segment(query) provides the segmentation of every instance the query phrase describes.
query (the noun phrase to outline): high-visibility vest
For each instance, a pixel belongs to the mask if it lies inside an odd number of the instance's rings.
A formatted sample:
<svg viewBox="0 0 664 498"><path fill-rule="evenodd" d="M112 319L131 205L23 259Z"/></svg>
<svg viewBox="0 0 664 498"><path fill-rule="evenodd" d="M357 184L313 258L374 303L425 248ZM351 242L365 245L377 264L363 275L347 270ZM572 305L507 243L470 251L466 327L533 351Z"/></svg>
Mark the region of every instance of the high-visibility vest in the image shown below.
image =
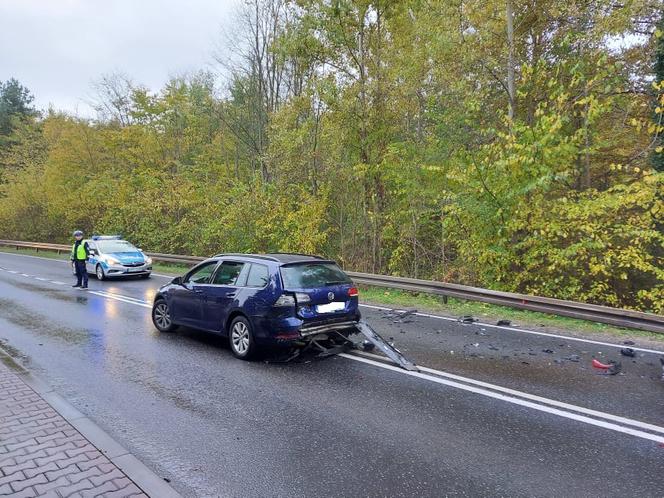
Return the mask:
<svg viewBox="0 0 664 498"><path fill-rule="evenodd" d="M79 245L77 249L76 247L76 243L73 245L71 254L72 254L73 259L78 260L86 260L86 253L84 245L86 243L82 241Z"/></svg>

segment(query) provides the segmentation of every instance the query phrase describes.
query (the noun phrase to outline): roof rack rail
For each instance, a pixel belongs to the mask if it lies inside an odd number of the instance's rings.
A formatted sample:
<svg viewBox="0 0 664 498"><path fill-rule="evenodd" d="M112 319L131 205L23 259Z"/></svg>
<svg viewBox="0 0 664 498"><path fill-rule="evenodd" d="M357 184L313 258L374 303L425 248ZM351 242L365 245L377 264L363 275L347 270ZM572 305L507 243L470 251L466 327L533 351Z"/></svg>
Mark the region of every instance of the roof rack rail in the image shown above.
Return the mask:
<svg viewBox="0 0 664 498"><path fill-rule="evenodd" d="M291 252L272 252L268 254L283 255L293 255L311 257L318 259L324 260L328 260L325 258L319 255Z"/></svg>
<svg viewBox="0 0 664 498"><path fill-rule="evenodd" d="M280 262L276 257L272 257L267 255L262 255L250 253L220 253L211 257L239 256L242 257L250 257L258 259L262 259L271 261Z"/></svg>

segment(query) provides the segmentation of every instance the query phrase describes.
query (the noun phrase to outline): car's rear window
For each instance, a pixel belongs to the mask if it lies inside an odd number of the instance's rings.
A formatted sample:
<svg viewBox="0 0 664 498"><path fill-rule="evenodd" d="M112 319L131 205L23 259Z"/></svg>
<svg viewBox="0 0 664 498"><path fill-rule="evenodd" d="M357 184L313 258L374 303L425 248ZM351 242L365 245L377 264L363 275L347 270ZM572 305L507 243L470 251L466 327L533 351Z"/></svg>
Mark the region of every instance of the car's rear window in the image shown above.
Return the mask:
<svg viewBox="0 0 664 498"><path fill-rule="evenodd" d="M305 263L285 266L280 269L285 289L295 289L318 288L333 285L351 283L350 279L335 263Z"/></svg>

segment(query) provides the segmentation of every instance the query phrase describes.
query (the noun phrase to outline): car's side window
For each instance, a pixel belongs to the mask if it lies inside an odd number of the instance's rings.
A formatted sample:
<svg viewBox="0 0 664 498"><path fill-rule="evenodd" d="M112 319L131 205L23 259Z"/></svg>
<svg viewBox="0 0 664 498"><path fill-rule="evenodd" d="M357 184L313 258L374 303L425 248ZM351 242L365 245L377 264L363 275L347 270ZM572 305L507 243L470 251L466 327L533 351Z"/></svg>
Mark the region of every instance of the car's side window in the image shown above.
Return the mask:
<svg viewBox="0 0 664 498"><path fill-rule="evenodd" d="M202 266L198 268L186 277L185 283L194 283L203 284L208 283L211 276L216 266L217 262L213 261Z"/></svg>
<svg viewBox="0 0 664 498"><path fill-rule="evenodd" d="M269 271L267 266L259 264L252 264L246 283L247 287L257 287L262 288L266 286L269 282Z"/></svg>
<svg viewBox="0 0 664 498"><path fill-rule="evenodd" d="M213 279L212 284L217 285L228 285L235 286L239 276L245 263L225 261L218 267Z"/></svg>

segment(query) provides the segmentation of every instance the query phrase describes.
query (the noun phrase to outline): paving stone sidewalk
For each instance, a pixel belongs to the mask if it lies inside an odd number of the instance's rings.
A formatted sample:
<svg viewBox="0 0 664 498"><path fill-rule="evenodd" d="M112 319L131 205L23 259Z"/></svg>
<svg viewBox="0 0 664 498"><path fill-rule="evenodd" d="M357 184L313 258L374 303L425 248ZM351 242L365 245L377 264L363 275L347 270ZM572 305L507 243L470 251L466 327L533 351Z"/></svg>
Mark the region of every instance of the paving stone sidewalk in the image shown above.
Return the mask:
<svg viewBox="0 0 664 498"><path fill-rule="evenodd" d="M13 371L0 361L0 496L23 497L143 497L148 496L114 464L84 437Z"/></svg>

